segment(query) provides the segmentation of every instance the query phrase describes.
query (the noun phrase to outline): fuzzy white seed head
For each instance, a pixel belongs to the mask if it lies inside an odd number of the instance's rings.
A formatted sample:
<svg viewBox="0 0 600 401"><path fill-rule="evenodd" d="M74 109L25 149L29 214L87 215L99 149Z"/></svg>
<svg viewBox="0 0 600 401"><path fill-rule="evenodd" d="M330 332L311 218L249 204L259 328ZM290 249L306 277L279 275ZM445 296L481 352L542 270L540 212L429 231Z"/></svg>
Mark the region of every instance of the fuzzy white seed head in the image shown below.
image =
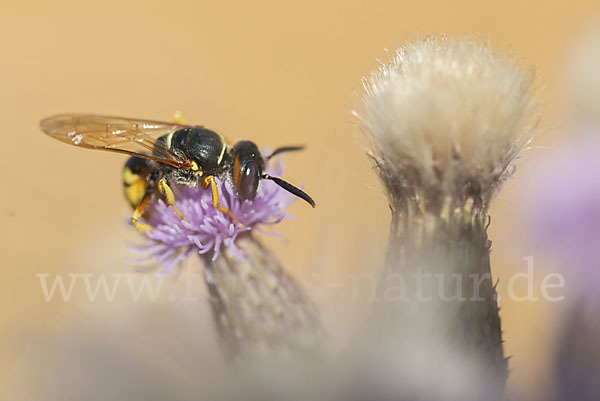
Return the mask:
<svg viewBox="0 0 600 401"><path fill-rule="evenodd" d="M402 47L364 81L365 93L362 99L362 112L356 112L362 129L372 143L374 160L392 201L404 201L422 196L426 202L449 197L458 201L470 197L477 197L487 203L505 174L510 164L531 139L537 123L537 109L532 88L534 74L520 69L513 58L504 58L479 41L431 37Z"/></svg>

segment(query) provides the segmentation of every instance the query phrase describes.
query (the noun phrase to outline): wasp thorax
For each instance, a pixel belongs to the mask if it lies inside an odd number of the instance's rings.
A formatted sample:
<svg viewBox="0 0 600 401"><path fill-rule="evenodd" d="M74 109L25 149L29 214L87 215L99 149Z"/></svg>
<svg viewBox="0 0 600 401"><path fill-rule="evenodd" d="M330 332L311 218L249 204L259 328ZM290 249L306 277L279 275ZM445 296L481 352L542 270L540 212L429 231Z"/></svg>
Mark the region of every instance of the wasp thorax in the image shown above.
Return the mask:
<svg viewBox="0 0 600 401"><path fill-rule="evenodd" d="M261 175L263 174L264 168L264 160L258 148L253 142L247 141L240 141L233 147L232 152L233 162L231 170L231 177L238 196L243 199L253 200L256 195Z"/></svg>
<svg viewBox="0 0 600 401"><path fill-rule="evenodd" d="M221 136L215 132L202 127L191 127L179 130L173 133L171 138L167 138L167 144L170 149L175 152L181 154L188 159L194 161L202 171L213 173L218 169L222 162L225 153L226 145Z"/></svg>

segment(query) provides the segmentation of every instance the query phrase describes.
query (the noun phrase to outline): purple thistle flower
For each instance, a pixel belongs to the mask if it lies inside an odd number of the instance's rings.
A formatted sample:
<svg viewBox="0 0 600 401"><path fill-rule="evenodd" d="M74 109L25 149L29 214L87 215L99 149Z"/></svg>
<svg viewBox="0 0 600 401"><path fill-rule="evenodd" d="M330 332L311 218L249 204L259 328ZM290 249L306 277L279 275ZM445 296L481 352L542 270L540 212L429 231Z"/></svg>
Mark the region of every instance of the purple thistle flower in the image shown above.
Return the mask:
<svg viewBox="0 0 600 401"><path fill-rule="evenodd" d="M574 140L572 144L554 153L539 164L537 173L532 180L535 184L530 191L529 198L532 204L529 208L533 237L538 248L550 253L562 263L566 273L573 277L582 290L589 288L595 289L600 282L600 259L598 255L598 247L600 243L600 140L588 137L578 140Z"/></svg>
<svg viewBox="0 0 600 401"><path fill-rule="evenodd" d="M582 131L573 128L569 143L556 149L537 165L538 169L532 180L529 190L530 205L525 210L530 220L533 239L540 253L552 256L561 272L567 279L569 303L562 317L562 325L558 327L554 372L555 399L584 401L599 400L600 388L597 375L600 370L600 349L597 342L600 337L600 323L598 312L600 305L600 294L597 289L600 284L600 255L598 251L600 243L600 140L597 135L600 131L593 129Z"/></svg>
<svg viewBox="0 0 600 401"><path fill-rule="evenodd" d="M144 235L148 241L145 246L133 248L135 252L147 254L136 261L156 260L163 268L156 278L161 278L194 253L205 254L213 252L212 260L216 260L223 246L228 247L237 258L243 259L244 255L235 244L235 240L241 233L255 231L267 233L259 227L277 224L287 217L285 209L296 199L272 181L262 180L255 199L251 201L239 199L235 194L234 188L228 180L216 178L220 199L220 205L230 210L242 225L213 206L211 191L200 186L192 188L174 186L176 205L185 218L183 222L177 215L163 200L154 198L148 210L145 222L153 227L152 233L146 231ZM265 167L268 174L280 176L283 170L283 164L280 160L276 165Z"/></svg>

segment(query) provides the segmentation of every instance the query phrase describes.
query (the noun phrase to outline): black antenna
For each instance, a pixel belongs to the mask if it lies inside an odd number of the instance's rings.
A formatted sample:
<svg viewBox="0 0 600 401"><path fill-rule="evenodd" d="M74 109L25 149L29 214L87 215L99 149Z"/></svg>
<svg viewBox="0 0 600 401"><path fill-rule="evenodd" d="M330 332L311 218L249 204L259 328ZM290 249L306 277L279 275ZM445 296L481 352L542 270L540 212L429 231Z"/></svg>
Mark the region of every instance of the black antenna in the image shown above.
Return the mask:
<svg viewBox="0 0 600 401"><path fill-rule="evenodd" d="M304 200L308 203L314 208L316 205L313 199L307 194L300 189L296 187L282 179L277 177L273 177L265 173L262 178L271 180L281 187L287 191Z"/></svg>
<svg viewBox="0 0 600 401"><path fill-rule="evenodd" d="M305 146L301 145L299 146L288 146L280 147L274 150L271 154L266 157L266 161L270 159L276 155L284 152L295 151L303 150Z"/></svg>

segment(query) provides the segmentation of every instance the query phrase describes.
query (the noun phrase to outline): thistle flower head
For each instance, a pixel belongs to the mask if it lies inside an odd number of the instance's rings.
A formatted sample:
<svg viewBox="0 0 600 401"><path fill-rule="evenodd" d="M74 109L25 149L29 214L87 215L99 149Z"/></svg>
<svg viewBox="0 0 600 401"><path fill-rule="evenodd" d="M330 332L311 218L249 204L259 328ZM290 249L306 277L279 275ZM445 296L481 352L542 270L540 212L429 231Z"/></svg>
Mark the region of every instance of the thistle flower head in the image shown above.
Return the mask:
<svg viewBox="0 0 600 401"><path fill-rule="evenodd" d="M488 201L505 175L510 164L531 139L536 125L536 106L532 89L533 74L522 71L513 58L505 58L478 41L431 37L400 48L364 81L365 93L362 98L362 111L355 113L359 118L361 127L373 144L372 156L393 204L422 196L426 201L436 203L447 195L458 200L467 197L480 197L484 202Z"/></svg>
<svg viewBox="0 0 600 401"><path fill-rule="evenodd" d="M235 196L235 191L230 182L217 178L217 184L220 196L219 204L230 211L240 222L235 222L232 218L212 206L212 192L199 186L192 188L175 186L176 206L186 219L182 220L162 199L154 199L148 210L146 222L153 227L152 232L144 232L148 244L133 250L147 255L140 260L155 260L161 263L163 268L158 277L165 275L179 263L195 253L204 254L212 254L212 260L217 259L222 247L228 247L233 255L241 259L245 257L235 245L236 238L243 232L261 231L260 226L277 224L286 218L285 208L295 199L272 181L262 180L254 201L242 200ZM275 166L267 166L267 172L277 176L281 175L283 167L281 162Z"/></svg>

